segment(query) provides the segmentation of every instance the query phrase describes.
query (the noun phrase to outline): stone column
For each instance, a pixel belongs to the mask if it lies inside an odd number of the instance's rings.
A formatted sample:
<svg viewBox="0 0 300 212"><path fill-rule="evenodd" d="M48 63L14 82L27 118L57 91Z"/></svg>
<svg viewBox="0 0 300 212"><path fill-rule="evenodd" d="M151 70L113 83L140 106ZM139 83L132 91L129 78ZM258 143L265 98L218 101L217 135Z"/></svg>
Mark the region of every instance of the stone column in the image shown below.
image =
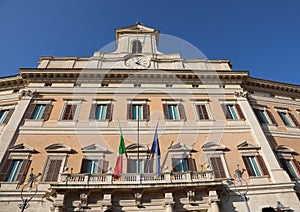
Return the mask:
<svg viewBox="0 0 300 212"><path fill-rule="evenodd" d="M210 205L209 212L219 212L219 207L218 205L219 199L216 191L212 190L214 191L209 191L209 203Z"/></svg>
<svg viewBox="0 0 300 212"><path fill-rule="evenodd" d="M28 106L33 96L33 92L32 92L28 90L26 91L22 91L19 95L19 100L12 115L0 137L0 161L2 161L6 151L12 143L15 137L15 135L18 130L20 124L22 120ZM18 96L16 96L17 100Z"/></svg>
<svg viewBox="0 0 300 212"><path fill-rule="evenodd" d="M173 207L174 203L173 199L173 195L170 191L170 193L165 193L165 212L172 212L174 211Z"/></svg>

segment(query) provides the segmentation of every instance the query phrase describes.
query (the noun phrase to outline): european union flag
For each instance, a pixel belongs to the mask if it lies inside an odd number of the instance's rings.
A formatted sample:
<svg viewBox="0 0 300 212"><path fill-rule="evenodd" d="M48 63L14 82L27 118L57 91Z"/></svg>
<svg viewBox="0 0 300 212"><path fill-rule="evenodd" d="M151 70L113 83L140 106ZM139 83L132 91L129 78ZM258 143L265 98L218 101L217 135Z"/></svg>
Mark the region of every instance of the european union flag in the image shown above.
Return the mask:
<svg viewBox="0 0 300 212"><path fill-rule="evenodd" d="M155 132L153 141L152 146L150 152L150 153L154 154L155 152L156 156L156 175L159 176L161 175L160 168L161 170L160 165L160 150L158 138L157 127L158 129L158 124L157 124Z"/></svg>

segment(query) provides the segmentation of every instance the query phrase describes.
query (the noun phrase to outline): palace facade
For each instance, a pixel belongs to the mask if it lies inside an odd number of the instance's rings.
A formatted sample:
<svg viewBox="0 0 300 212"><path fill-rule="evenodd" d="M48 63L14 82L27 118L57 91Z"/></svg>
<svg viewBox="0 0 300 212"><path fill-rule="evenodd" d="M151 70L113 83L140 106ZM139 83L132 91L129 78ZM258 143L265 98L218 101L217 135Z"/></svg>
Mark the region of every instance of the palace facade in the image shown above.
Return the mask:
<svg viewBox="0 0 300 212"><path fill-rule="evenodd" d="M170 212L175 211L299 211L300 147L300 86L254 78L250 76L248 71L233 70L229 60L185 59L178 53L163 54L158 49L159 31L138 23L132 26L116 29L116 50L112 52L95 52L91 58L73 57L41 57L36 68L20 68L18 75L0 78L0 175L1 179L0 196L1 211L162 211ZM120 139L124 139L126 150L122 157L122 172L116 176L115 170ZM157 138L161 152L151 150L153 143Z"/></svg>

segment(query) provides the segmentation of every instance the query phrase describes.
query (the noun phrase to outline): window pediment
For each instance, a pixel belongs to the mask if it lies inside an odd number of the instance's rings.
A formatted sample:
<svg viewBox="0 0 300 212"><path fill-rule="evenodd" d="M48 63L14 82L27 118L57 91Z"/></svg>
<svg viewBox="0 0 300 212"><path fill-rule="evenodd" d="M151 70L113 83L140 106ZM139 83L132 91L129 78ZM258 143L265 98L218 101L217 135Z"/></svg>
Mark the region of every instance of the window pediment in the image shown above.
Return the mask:
<svg viewBox="0 0 300 212"><path fill-rule="evenodd" d="M277 153L287 153L295 155L299 155L294 151L295 150L291 148L284 145L280 145L278 146L277 146L274 148Z"/></svg>
<svg viewBox="0 0 300 212"><path fill-rule="evenodd" d="M45 150L49 153L72 153L76 151L73 150L68 146L64 144L55 143L57 144L53 144L46 147Z"/></svg>
<svg viewBox="0 0 300 212"><path fill-rule="evenodd" d="M168 148L168 151L171 152L198 152L195 150L191 147L186 145L187 144L178 143Z"/></svg>
<svg viewBox="0 0 300 212"><path fill-rule="evenodd" d="M82 152L85 153L99 153L106 154L110 154L113 153L106 148L100 146L96 144L92 144L88 146L82 148Z"/></svg>
<svg viewBox="0 0 300 212"><path fill-rule="evenodd" d="M205 143L202 147L203 151L229 151L229 148L228 148L222 144L221 144L214 142L207 142L209 143Z"/></svg>
<svg viewBox="0 0 300 212"><path fill-rule="evenodd" d="M22 143L17 145L16 145L10 148L9 151L10 152L23 152L21 153L26 152L35 153L39 152L37 151L32 147L26 144Z"/></svg>
<svg viewBox="0 0 300 212"><path fill-rule="evenodd" d="M149 147L146 145L142 144L138 145L136 144L132 144L126 147L126 152L129 153L136 153L137 149L139 149L139 152L146 152L146 153L150 152Z"/></svg>
<svg viewBox="0 0 300 212"><path fill-rule="evenodd" d="M246 141L244 141L244 142L240 144L237 146L238 150L256 150L260 149L260 146L256 144Z"/></svg>

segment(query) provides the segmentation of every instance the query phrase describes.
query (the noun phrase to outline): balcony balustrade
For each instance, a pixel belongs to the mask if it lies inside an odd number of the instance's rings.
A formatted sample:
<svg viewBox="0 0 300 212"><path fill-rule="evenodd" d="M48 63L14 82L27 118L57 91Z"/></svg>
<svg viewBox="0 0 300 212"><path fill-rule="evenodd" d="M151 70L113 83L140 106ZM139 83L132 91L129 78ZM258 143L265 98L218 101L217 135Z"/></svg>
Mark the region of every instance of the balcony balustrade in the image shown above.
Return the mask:
<svg viewBox="0 0 300 212"><path fill-rule="evenodd" d="M155 173L133 173L119 174L118 179L114 179L113 173L108 172L104 174L90 174L86 173L80 174L61 173L61 181L57 184L74 185L80 185L103 184L104 185L122 184L122 185L127 184L157 184L162 183L160 184L171 183L185 183L199 182L214 181L214 177L212 171L203 171L199 172L163 172L161 176L156 176Z"/></svg>

